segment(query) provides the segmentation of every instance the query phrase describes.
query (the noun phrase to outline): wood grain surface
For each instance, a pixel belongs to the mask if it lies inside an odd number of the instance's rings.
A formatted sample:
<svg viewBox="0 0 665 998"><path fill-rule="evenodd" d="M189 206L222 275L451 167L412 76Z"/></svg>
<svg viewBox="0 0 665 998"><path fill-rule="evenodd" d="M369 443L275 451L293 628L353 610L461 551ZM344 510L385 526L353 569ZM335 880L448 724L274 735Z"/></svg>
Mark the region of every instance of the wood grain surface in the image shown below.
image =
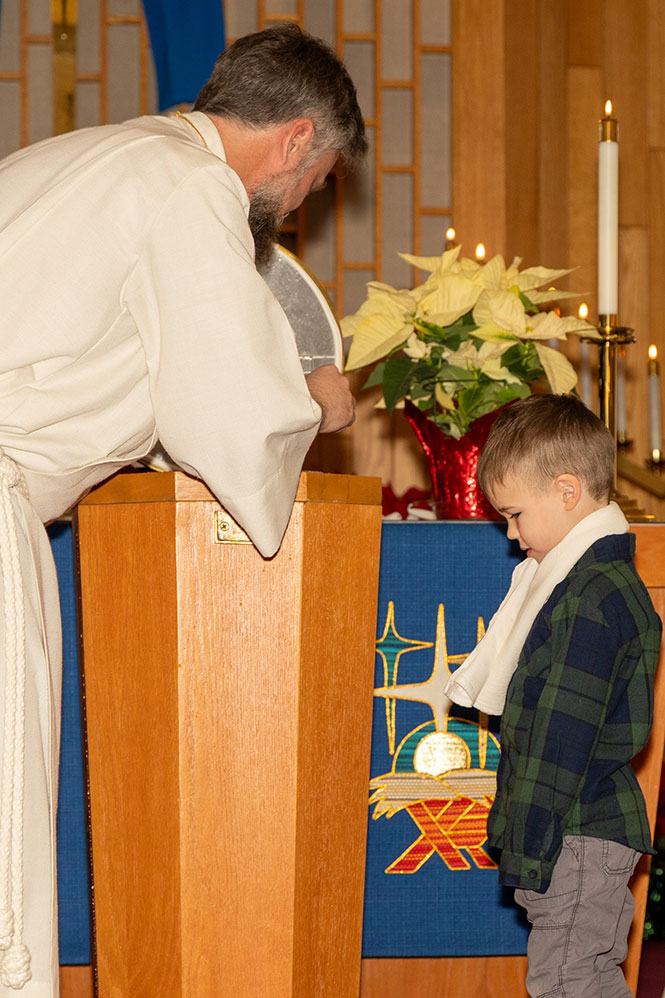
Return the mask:
<svg viewBox="0 0 665 998"><path fill-rule="evenodd" d="M89 493L79 504L84 507L106 504L145 502L201 501L216 500L214 496L203 482L180 471L168 472L133 473L124 471L115 475L103 484ZM314 471L305 471L300 476L295 499L299 502L311 501L355 503L376 505L381 503L381 479L374 477L362 477L351 475L332 475Z"/></svg>
<svg viewBox="0 0 665 998"><path fill-rule="evenodd" d="M358 998L381 508L358 501L362 495L380 496L376 483L329 483L316 476L304 484L317 498L297 502L282 546L276 558L264 560L250 544L213 543L211 526L218 504L211 499L155 502L138 481L139 502L88 501L79 512L95 908L99 985L101 998L215 998L222 993L244 998Z"/></svg>

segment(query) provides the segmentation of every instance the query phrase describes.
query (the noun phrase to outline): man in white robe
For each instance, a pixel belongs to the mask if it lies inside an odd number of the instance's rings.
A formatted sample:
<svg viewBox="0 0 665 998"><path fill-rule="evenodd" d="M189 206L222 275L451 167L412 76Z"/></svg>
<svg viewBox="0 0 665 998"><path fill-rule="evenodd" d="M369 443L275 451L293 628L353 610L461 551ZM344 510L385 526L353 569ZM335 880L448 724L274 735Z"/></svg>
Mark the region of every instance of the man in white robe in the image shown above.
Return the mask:
<svg viewBox="0 0 665 998"><path fill-rule="evenodd" d="M304 456L317 432L338 430L352 421L354 404L345 378L329 365L304 378L290 324L255 267L255 253L265 256L284 215L299 205L310 190L322 185L339 154L357 160L365 151L364 131L353 85L334 52L291 25L241 39L221 56L192 113L171 117L144 117L119 125L80 130L24 149L0 163L0 600L0 693L3 697L0 793L0 994L47 998L58 994L58 970L54 840L59 734L60 672L59 614L54 570L43 525L72 507L90 487L151 450L158 438L177 464L204 481L267 558L276 552L288 521Z"/></svg>

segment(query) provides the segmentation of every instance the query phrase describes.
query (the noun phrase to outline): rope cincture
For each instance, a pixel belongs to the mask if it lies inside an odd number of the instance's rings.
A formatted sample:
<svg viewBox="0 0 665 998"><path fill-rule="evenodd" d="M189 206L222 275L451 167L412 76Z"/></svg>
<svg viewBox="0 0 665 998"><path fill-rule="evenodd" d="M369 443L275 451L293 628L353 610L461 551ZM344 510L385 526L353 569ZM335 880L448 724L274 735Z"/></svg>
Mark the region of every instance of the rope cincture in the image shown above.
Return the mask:
<svg viewBox="0 0 665 998"><path fill-rule="evenodd" d="M0 448L0 570L5 631L5 687L4 726L0 791L0 949L0 982L6 987L19 990L31 978L29 950L23 941L24 915L23 837L25 726L25 663L26 659L24 598L16 527L10 492L15 490L27 498L28 493L24 478L18 467Z"/></svg>

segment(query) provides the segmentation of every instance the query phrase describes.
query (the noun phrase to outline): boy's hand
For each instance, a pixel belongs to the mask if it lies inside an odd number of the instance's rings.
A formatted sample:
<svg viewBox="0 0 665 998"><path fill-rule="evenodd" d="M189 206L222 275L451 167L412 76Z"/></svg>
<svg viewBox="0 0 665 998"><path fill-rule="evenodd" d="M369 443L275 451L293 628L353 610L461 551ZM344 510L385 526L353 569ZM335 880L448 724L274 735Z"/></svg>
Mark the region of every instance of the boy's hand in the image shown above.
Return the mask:
<svg viewBox="0 0 665 998"><path fill-rule="evenodd" d="M322 417L319 432L324 433L334 432L352 424L355 418L355 409L356 401L350 390L347 378L331 363L320 367L305 377L311 395L322 409Z"/></svg>

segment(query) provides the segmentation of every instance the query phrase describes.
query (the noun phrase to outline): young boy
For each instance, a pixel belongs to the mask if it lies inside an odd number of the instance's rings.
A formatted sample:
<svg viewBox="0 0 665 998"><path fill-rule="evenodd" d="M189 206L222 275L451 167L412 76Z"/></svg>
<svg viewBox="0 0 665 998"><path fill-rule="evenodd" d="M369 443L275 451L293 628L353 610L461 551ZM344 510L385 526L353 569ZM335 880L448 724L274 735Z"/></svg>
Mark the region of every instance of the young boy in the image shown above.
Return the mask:
<svg viewBox="0 0 665 998"><path fill-rule="evenodd" d="M501 723L501 758L497 776L497 794L488 819L488 843L501 849L499 881L516 888L515 897L532 924L528 945L528 994L548 998L620 998L631 994L620 971L635 904L626 885L641 853L653 853L644 800L629 762L647 742L652 722L654 676L662 626L633 563L634 539L619 508L608 500L613 481L615 453L613 439L601 421L573 396L533 395L508 407L499 415L479 461L478 478L485 494L508 522L508 536L517 540L528 558L517 569L508 595L487 631L493 678L504 670L505 705ZM483 639L478 647L481 683L465 702L483 700ZM473 689L473 670L479 665L469 657L470 680L456 672L462 685Z"/></svg>

